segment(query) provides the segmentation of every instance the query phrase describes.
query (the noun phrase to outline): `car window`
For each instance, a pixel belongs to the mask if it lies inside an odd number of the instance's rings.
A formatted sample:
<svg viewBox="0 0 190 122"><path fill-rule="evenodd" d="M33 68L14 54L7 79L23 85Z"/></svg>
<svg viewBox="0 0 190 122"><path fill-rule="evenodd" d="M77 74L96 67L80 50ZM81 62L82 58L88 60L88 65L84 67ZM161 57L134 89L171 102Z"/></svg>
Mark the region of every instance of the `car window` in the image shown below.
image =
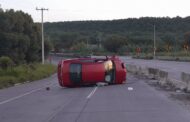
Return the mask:
<svg viewBox="0 0 190 122"><path fill-rule="evenodd" d="M70 67L70 80L75 83L80 83L81 79L82 75L81 77L82 67L82 65L80 64L71 64Z"/></svg>

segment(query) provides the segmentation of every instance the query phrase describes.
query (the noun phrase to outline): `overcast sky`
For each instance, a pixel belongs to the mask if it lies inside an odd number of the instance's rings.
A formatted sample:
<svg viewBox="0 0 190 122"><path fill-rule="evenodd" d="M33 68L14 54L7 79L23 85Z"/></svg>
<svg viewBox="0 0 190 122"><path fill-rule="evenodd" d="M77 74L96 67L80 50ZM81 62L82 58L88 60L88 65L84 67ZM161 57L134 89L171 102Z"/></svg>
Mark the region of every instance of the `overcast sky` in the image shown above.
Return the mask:
<svg viewBox="0 0 190 122"><path fill-rule="evenodd" d="M49 8L49 11L48 11L44 13L44 17L45 21L49 21L51 22L58 21L62 21L85 20L108 20L117 19L132 18L136 18L148 16L155 17L167 17L165 16L173 17L178 16L185 17L190 15L190 0L0 0L0 3L3 9L10 9L12 8L16 10L21 10L30 14L33 18L35 22L41 21L40 20L40 16L41 18L40 12L35 10L36 7L40 7Z"/></svg>

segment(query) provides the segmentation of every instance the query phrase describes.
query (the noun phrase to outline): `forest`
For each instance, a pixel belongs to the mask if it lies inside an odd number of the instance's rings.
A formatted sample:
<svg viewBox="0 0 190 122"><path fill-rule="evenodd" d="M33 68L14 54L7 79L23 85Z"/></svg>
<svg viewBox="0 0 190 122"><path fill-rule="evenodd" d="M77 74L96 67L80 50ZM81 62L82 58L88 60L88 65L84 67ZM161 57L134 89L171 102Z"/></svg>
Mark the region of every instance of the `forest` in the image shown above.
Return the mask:
<svg viewBox="0 0 190 122"><path fill-rule="evenodd" d="M37 62L41 60L41 27L38 23L34 23L32 17L28 14L21 11L7 10L0 9L0 57L4 56L9 57L12 61L13 59L14 64L20 64L24 63ZM46 41L45 40L46 54L47 54L51 47L51 46L50 42Z"/></svg>
<svg viewBox="0 0 190 122"><path fill-rule="evenodd" d="M0 89L8 87L13 86L18 83L23 83L27 81L29 82L47 77L56 72L56 66L49 64L41 64L41 27L38 23L34 23L32 17L28 14L21 11L7 10L0 9ZM45 45L45 54L48 55L48 53L51 49L51 43L46 38Z"/></svg>
<svg viewBox="0 0 190 122"><path fill-rule="evenodd" d="M122 52L135 52L137 48L140 48L141 52L147 53L153 51L154 29L155 25L156 41L156 48L157 52L165 52L180 51L189 50L190 42L190 17L183 18L178 16L173 18L167 17L153 17L131 18L118 20L96 21L76 21L45 23L45 32L48 37L52 42L54 46L54 50L58 52L65 51L85 51L90 49L91 52L101 51L105 51L117 53Z"/></svg>
<svg viewBox="0 0 190 122"><path fill-rule="evenodd" d="M80 52L89 53L107 52L123 54L130 53L134 53L138 50L139 52L146 53L152 53L154 49L154 25L155 29L156 51L161 53L170 52L179 52L184 51L189 52L190 40L190 17L183 18L178 16L173 18L167 17L150 17L132 18L116 20L93 21L79 21L57 22L47 22L44 24L45 36L45 54L48 55L48 52L51 50L55 52ZM8 56L13 60L15 64L20 64L24 63L37 62L41 60L41 28L40 23L35 23L30 15L21 11L7 10L0 9L0 57L4 56Z"/></svg>

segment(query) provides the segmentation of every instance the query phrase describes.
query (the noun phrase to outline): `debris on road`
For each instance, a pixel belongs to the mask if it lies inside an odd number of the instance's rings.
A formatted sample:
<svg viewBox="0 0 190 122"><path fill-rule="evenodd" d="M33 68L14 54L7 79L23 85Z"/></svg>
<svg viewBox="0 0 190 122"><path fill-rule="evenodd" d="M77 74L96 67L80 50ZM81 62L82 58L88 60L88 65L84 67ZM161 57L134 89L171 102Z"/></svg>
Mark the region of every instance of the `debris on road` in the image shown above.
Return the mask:
<svg viewBox="0 0 190 122"><path fill-rule="evenodd" d="M128 87L128 90L131 91L133 90L133 87Z"/></svg>
<svg viewBox="0 0 190 122"><path fill-rule="evenodd" d="M104 82L103 82L99 82L95 84L99 87L106 86L109 84Z"/></svg>
<svg viewBox="0 0 190 122"><path fill-rule="evenodd" d="M50 89L50 87L46 87L46 90L49 91Z"/></svg>
<svg viewBox="0 0 190 122"><path fill-rule="evenodd" d="M183 91L179 90L174 91L177 93L181 93Z"/></svg>

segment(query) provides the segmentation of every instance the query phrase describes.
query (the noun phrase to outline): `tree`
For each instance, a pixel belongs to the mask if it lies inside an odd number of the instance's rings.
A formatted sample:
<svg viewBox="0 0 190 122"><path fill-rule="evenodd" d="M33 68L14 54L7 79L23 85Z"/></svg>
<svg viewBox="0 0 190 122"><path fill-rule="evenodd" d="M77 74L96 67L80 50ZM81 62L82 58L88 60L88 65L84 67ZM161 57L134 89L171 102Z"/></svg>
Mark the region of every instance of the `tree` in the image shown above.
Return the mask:
<svg viewBox="0 0 190 122"><path fill-rule="evenodd" d="M163 48L168 52L172 51L172 47L173 49L176 45L176 42L174 41L176 41L174 36L170 34L168 34L163 36L162 35L161 40L163 41L163 45L162 48Z"/></svg>
<svg viewBox="0 0 190 122"><path fill-rule="evenodd" d="M186 43L186 44L190 46L190 30L188 33L187 31L184 35L184 39Z"/></svg>
<svg viewBox="0 0 190 122"><path fill-rule="evenodd" d="M178 48L182 45L178 45L181 43L180 40L184 40L184 33L189 31L190 26L189 21L190 21L190 17L180 18L182 17L176 17L172 18L168 17L161 17L157 18L151 17L143 17L138 19L136 18L132 18L119 20L105 21L81 21L65 22L45 23L45 32L49 35L52 40L53 44L53 46L60 48L59 49L63 48L66 49L68 48L80 40L79 38L84 37L88 39L89 43L94 44L98 44L98 33L103 33L102 37L101 35L101 40L106 40L106 38L113 35L113 34L118 36L127 37L128 44L129 44L135 47L142 46L143 46L142 51L152 51L153 45L153 26L155 23L156 27L156 37L158 45L156 45L163 49L159 49L165 52L163 44L164 45L169 45L173 47L177 43L174 41L178 40L176 47ZM167 35L171 36L175 39L161 39L166 37L162 37ZM72 33L72 36L63 37L62 35L67 34L71 33L70 34ZM170 42L169 44L167 40L172 40L171 44ZM80 39L83 40L84 42L84 39ZM168 43L163 43L166 42Z"/></svg>
<svg viewBox="0 0 190 122"><path fill-rule="evenodd" d="M30 45L26 53L26 58L25 58L28 63L31 62L40 61L41 57L41 33L39 24L35 24L34 26L33 24L32 34L31 32L30 37L31 41L30 39Z"/></svg>
<svg viewBox="0 0 190 122"><path fill-rule="evenodd" d="M83 42L79 42L77 43L74 45L73 45L72 49L79 52L83 52L88 50L87 47L87 45Z"/></svg>
<svg viewBox="0 0 190 122"><path fill-rule="evenodd" d="M0 57L0 68L4 69L5 71L9 66L10 68L13 64L13 62L11 58L5 56L1 56L3 57Z"/></svg>
<svg viewBox="0 0 190 122"><path fill-rule="evenodd" d="M53 48L52 44L49 40L45 40L44 42L44 46L45 48L44 49L45 53L45 57L47 57L49 53L52 49Z"/></svg>
<svg viewBox="0 0 190 122"><path fill-rule="evenodd" d="M38 61L40 59L41 39L41 34L40 27L39 25L34 23L30 15L27 14L21 11L14 11L12 8L11 10L1 11L0 12L0 56L8 56L17 64L21 63Z"/></svg>
<svg viewBox="0 0 190 122"><path fill-rule="evenodd" d="M118 51L122 46L127 45L127 43L126 38L122 37L123 36L111 35L113 36L109 36L104 42L103 40L103 44L104 48L111 52L118 52Z"/></svg>
<svg viewBox="0 0 190 122"><path fill-rule="evenodd" d="M188 51L190 46L190 32L186 32L184 35L184 39L183 46L184 50Z"/></svg>

